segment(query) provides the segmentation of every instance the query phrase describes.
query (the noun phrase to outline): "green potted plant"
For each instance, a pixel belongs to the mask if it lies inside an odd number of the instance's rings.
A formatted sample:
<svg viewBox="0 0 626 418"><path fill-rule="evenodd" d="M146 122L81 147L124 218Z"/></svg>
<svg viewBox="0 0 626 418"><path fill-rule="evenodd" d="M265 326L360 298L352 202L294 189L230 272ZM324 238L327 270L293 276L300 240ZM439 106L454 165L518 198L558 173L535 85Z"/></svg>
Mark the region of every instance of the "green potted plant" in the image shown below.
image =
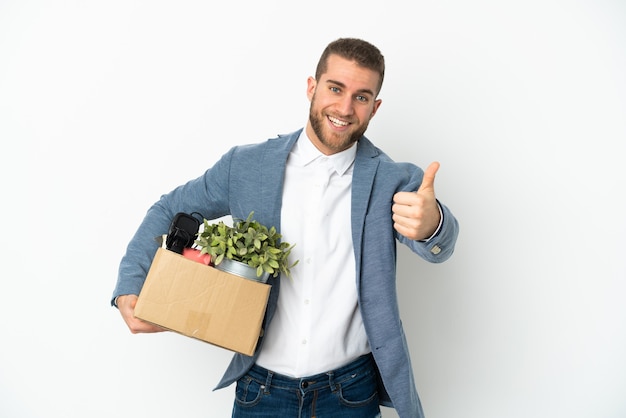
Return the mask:
<svg viewBox="0 0 626 418"><path fill-rule="evenodd" d="M290 278L291 274L290 269L296 265L298 261L290 264L288 259L293 245L280 240L282 235L278 233L275 227L268 228L252 218L254 212L251 212L246 220L234 219L233 226L228 226L222 220L214 224L204 218L202 231L198 233L195 243L201 250L202 254L210 254L212 263L216 268L259 281L266 282L270 275L274 277L281 273ZM252 274L242 273L242 264L247 269L252 270Z"/></svg>

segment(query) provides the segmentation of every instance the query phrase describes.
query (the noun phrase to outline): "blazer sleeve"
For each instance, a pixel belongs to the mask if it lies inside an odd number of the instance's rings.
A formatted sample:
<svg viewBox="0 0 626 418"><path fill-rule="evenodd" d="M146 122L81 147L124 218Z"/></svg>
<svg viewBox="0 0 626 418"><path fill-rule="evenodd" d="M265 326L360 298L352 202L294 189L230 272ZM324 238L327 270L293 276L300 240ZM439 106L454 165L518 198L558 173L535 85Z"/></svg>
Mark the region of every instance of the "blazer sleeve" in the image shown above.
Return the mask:
<svg viewBox="0 0 626 418"><path fill-rule="evenodd" d="M442 221L438 230L434 236L425 241L417 241L411 240L396 232L397 239L423 258L428 261L434 263L440 263L445 261L451 257L454 251L459 232L459 223L449 208L437 199L442 215ZM423 170L411 164L401 164L400 165L406 168L410 167L412 172L410 180L403 188L403 191L414 191L418 190L423 178Z"/></svg>

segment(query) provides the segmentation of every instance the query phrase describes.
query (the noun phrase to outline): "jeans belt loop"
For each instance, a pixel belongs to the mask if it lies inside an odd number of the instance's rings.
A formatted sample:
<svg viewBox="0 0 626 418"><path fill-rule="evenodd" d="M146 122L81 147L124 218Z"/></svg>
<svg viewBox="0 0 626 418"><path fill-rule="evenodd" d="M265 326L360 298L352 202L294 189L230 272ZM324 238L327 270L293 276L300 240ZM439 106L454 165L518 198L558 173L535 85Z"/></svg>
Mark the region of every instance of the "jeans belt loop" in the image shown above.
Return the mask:
<svg viewBox="0 0 626 418"><path fill-rule="evenodd" d="M268 370L266 381L264 389L264 394L268 395L270 394L270 390L271 382L273 377L273 373L272 372Z"/></svg>
<svg viewBox="0 0 626 418"><path fill-rule="evenodd" d="M334 374L334 373L335 372L331 371L327 373L329 380L329 386L332 392L335 393L336 393L338 389L335 383Z"/></svg>

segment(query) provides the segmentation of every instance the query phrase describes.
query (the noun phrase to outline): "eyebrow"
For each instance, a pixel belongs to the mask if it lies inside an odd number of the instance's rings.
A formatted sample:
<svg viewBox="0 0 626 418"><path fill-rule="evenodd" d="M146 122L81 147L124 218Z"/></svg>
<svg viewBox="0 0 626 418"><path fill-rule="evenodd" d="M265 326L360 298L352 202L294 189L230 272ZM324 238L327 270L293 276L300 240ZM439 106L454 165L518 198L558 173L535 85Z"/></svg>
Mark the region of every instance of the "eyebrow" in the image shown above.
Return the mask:
<svg viewBox="0 0 626 418"><path fill-rule="evenodd" d="M333 84L337 85L343 88L345 88L346 87L344 83L334 80L329 79L325 81L327 82L325 83ZM356 92L361 94L366 93L372 96L374 96L374 92L372 90L368 89L361 89Z"/></svg>

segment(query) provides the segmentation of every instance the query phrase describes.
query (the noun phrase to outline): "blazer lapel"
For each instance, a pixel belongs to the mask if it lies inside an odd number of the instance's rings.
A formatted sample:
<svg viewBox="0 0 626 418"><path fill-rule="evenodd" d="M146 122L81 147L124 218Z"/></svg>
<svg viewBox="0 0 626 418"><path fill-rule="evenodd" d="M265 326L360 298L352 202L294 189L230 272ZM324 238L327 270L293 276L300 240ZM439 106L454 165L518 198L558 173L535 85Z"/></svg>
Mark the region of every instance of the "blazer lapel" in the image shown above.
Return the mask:
<svg viewBox="0 0 626 418"><path fill-rule="evenodd" d="M264 219L266 224L275 226L280 231L280 216L282 204L282 193L285 173L286 161L292 148L300 134L300 130L285 136L268 140L267 145L263 154L260 158L262 158L264 169L258 182L259 186L258 195L259 193L258 217Z"/></svg>
<svg viewBox="0 0 626 418"><path fill-rule="evenodd" d="M351 205L351 225L356 264L356 274L357 286L360 285L361 274L360 269L363 250L363 230L367 211L374 180L379 162L377 157L379 153L373 145L365 136L359 140L353 173Z"/></svg>

